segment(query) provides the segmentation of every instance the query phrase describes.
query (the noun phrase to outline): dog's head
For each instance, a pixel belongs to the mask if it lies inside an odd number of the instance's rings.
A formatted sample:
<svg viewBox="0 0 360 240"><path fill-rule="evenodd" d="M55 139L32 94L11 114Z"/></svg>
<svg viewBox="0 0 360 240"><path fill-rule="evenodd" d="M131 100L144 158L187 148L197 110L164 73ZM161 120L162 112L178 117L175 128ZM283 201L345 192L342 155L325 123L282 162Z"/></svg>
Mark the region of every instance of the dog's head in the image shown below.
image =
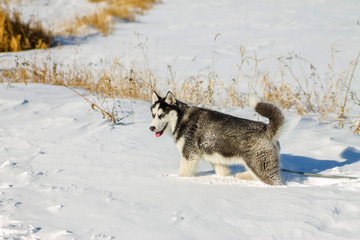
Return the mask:
<svg viewBox="0 0 360 240"><path fill-rule="evenodd" d="M165 131L171 132L175 127L177 120L177 114L176 107L177 101L174 95L169 91L165 98L160 97L156 92L153 92L152 99L152 103L151 110L153 119L149 129L154 132L156 137L160 137Z"/></svg>

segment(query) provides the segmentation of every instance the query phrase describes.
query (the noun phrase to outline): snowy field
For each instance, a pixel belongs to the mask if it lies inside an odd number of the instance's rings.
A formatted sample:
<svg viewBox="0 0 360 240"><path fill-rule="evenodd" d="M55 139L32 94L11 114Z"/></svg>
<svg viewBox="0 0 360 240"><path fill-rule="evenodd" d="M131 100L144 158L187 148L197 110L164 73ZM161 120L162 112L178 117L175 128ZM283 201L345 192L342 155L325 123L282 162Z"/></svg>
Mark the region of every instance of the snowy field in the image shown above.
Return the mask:
<svg viewBox="0 0 360 240"><path fill-rule="evenodd" d="M319 178L283 173L284 185L275 187L258 182L243 181L230 177L217 177L207 162L200 165L195 178L177 178L180 156L169 135L157 139L149 129L151 116L149 103L138 101L131 103L135 116L126 118L123 124L115 125L103 119L100 113L93 111L88 103L65 87L34 84L0 84L0 239L284 239L360 239L360 180ZM239 49L242 44L263 57L275 57L294 52L309 60L324 71L331 58L330 45L334 44L339 51L337 60L345 66L356 57L359 50L360 34L360 5L357 1L321 0L289 1L282 0L254 1L216 1L164 0L134 23L118 23L114 33L106 37L96 34L64 44L60 49L40 50L21 53L0 53L0 68L13 66L16 58L49 58L61 64L72 64L103 68L112 64L117 57L125 64L145 64L142 50L138 45L142 42L151 71L168 78L167 65L171 65L177 76L197 74L210 68L215 34L221 34L216 43L216 72L224 78L234 77L240 56ZM360 177L360 137L352 134L348 128L339 129L311 118L298 116L290 109L287 114L287 129L281 137L281 163L284 168L315 173ZM92 10L85 0L40 0L30 5L21 5L24 17L37 16L49 28L58 24L59 18L70 18L84 9ZM222 108L221 111L244 118L258 119L251 108ZM129 100L119 100L124 116L130 116L131 105ZM91 99L95 97L78 90ZM233 167L235 173L244 169ZM359 81L355 81L354 88L360 85Z"/></svg>
<svg viewBox="0 0 360 240"><path fill-rule="evenodd" d="M151 118L148 102L134 102L134 123L126 125L114 125L101 118L101 114L94 112L84 100L64 87L32 84L28 86L16 84L11 86L2 85L0 89L0 237L14 239L118 239L358 239L360 235L360 180L311 178L290 174L283 174L285 186L273 187L257 182L240 181L232 177L216 177L209 164L203 163L195 178L180 178L176 176L179 165L180 155L169 135L157 139L149 129ZM339 130L311 119L293 116L289 117L288 130L280 139L282 146L281 160L283 167L295 170L360 177L360 138L343 129ZM230 114L254 119L254 110L227 109ZM130 109L130 101L122 100L121 104L126 115Z"/></svg>

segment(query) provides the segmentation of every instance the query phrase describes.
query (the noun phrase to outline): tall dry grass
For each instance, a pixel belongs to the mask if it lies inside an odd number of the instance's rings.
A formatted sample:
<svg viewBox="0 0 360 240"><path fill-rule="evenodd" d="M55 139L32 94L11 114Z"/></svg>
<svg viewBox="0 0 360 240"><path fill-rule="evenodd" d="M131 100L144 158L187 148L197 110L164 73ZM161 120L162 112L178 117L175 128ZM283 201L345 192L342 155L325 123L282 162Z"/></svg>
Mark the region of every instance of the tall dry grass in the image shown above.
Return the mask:
<svg viewBox="0 0 360 240"><path fill-rule="evenodd" d="M0 9L0 52L12 52L25 50L36 49L44 49L49 47L53 45L54 41L53 37L50 32L45 31L42 27L40 23L35 21L31 21L27 23L22 22L20 18L20 14L15 12L11 14L9 12Z"/></svg>
<svg viewBox="0 0 360 240"><path fill-rule="evenodd" d="M130 98L142 100L149 100L152 93L152 88L146 80L147 73L143 71L131 69L127 69L116 61L115 60L111 68L95 74L89 68L77 66L59 66L55 63L52 62L24 61L17 60L16 67L9 69L3 69L0 76L1 82L18 83L38 83L82 88L105 98ZM151 84L156 84L156 79L155 81Z"/></svg>
<svg viewBox="0 0 360 240"><path fill-rule="evenodd" d="M148 72L146 71L125 68L115 60L111 68L95 74L90 68L75 66L60 66L50 61L46 62L30 61L22 61L17 60L15 68L1 70L0 82L5 83L37 83L63 86L68 88L85 99L90 104L92 109L101 113L104 118L107 118L118 124L125 123L125 119L130 115L125 115L120 105L116 102L115 98L130 99L132 104L133 99L148 101L151 97L152 91L156 89L156 79L148 80ZM91 100L72 88L82 88L95 95L95 99ZM107 99L113 99L113 105L110 110L106 105Z"/></svg>
<svg viewBox="0 0 360 240"><path fill-rule="evenodd" d="M332 57L331 62L328 66L329 73L321 76L314 65L309 61L295 54L277 58L273 58L259 59L254 56L247 55L245 47L240 47L241 60L237 66L238 70L238 78L224 81L214 71L215 67L206 75L193 76L179 82L183 83L170 85L175 88L178 95L196 104L228 106L246 106L249 93L257 95L270 102L274 103L284 109L295 109L299 116L310 115L317 118L320 122L329 122L333 123L337 122L339 126L346 125L356 129L354 133L360 132L359 121L356 120L356 109L360 109L360 101L357 95L356 89L351 90L350 86L355 77L354 72L359 70L358 68L359 56L349 63L345 70L336 70L340 68L336 65L337 59L335 47L331 48ZM242 87L248 83L248 89ZM273 67L269 68L269 61ZM170 75L173 75L172 70Z"/></svg>
<svg viewBox="0 0 360 240"><path fill-rule="evenodd" d="M124 19L130 21L135 21L135 15L142 14L147 10L151 8L159 0L87 0L90 2L96 4L101 3L98 8L94 13L81 17L76 17L74 22L71 22L65 25L64 33L70 35L77 34L81 34L87 31L92 27L107 36L113 29L115 18Z"/></svg>
<svg viewBox="0 0 360 240"><path fill-rule="evenodd" d="M355 128L354 134L360 132L360 121L355 119L360 116L353 116L360 110L360 102L358 99L356 88L351 90L351 84L354 78L354 72L358 70L359 54L356 59L350 62L345 70L336 72L334 64L329 64L329 74L324 76L320 76L313 65L308 61L296 55L284 58L279 58L278 78L276 79L268 72L261 76L262 96L269 101L275 103L283 108L296 108L298 115L308 115L315 116L321 122L337 123L338 127L350 126L350 129ZM332 54L332 63L335 63L335 54ZM301 65L306 67L295 70ZM304 69L308 69L307 73ZM332 49L333 53L336 50Z"/></svg>
<svg viewBox="0 0 360 240"><path fill-rule="evenodd" d="M136 99L149 101L153 90L164 92L171 89L177 98L194 105L210 107L218 106L233 106L242 107L246 106L249 93L257 95L268 101L276 104L284 109L295 109L299 115L309 115L316 116L319 121L332 122L340 122L342 127L345 124L355 129L354 133L360 133L360 121L356 120L356 116L350 115L353 106L360 108L360 99L357 92L350 89L351 82L355 78L354 73L358 68L359 57L349 63L347 69L336 73L335 66L329 65L330 74L321 77L314 66L308 61L296 55L277 58L261 59L251 56L247 56L245 48L241 48L241 54L242 58L237 67L239 72L238 77L228 81L223 80L215 73L214 69L206 74L199 74L175 80L171 67L169 66L169 76L168 81L159 79L153 71L147 65L145 69L135 66L128 68L121 64L119 60L115 60L110 68L99 71L95 73L89 68L74 65L70 66L59 66L50 60L46 62L31 61L17 62L14 68L1 70L0 82L42 83L82 88L97 94L98 97L114 99L118 98L127 99ZM271 69L265 67L268 60L276 63L276 67ZM247 83L248 89L243 88Z"/></svg>

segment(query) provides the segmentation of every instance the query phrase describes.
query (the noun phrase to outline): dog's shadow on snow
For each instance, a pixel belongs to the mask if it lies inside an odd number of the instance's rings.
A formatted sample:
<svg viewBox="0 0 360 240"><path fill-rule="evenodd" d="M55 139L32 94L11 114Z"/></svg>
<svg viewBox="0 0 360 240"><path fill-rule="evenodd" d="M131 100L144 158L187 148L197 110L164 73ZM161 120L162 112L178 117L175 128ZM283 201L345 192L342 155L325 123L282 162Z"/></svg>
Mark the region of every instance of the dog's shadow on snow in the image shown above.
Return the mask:
<svg viewBox="0 0 360 240"><path fill-rule="evenodd" d="M310 173L320 173L324 171L338 167L340 167L360 161L360 151L352 147L346 147L340 155L345 161L327 160L321 160L302 156L287 154L281 154L280 158L281 164L283 169L305 172ZM281 172L284 184L288 182L302 182L310 176L303 176L296 174L291 173L287 173ZM238 165L233 165L229 167L234 175L238 173L246 171L245 167ZM197 177L206 176L215 174L214 170L210 171L197 172L195 175Z"/></svg>
<svg viewBox="0 0 360 240"><path fill-rule="evenodd" d="M340 162L335 160L321 160L307 157L288 154L281 154L280 160L283 169L293 170L298 171L310 173L320 173L324 171L338 167L340 167L360 161L360 151L352 147L348 147L342 151L340 155L344 160ZM300 175L289 173L282 173L283 178L284 182L290 182L297 181L295 182L303 181L308 177L304 177L306 176L299 177Z"/></svg>

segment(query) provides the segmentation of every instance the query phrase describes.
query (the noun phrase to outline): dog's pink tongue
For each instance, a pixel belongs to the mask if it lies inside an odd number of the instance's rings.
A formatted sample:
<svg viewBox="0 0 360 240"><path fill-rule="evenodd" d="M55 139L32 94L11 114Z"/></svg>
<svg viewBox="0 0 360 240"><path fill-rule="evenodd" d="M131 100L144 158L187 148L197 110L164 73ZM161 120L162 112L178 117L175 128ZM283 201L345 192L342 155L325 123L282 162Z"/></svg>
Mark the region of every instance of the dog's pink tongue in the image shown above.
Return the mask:
<svg viewBox="0 0 360 240"><path fill-rule="evenodd" d="M156 132L155 135L156 137L160 137L161 135L161 130L160 132Z"/></svg>

